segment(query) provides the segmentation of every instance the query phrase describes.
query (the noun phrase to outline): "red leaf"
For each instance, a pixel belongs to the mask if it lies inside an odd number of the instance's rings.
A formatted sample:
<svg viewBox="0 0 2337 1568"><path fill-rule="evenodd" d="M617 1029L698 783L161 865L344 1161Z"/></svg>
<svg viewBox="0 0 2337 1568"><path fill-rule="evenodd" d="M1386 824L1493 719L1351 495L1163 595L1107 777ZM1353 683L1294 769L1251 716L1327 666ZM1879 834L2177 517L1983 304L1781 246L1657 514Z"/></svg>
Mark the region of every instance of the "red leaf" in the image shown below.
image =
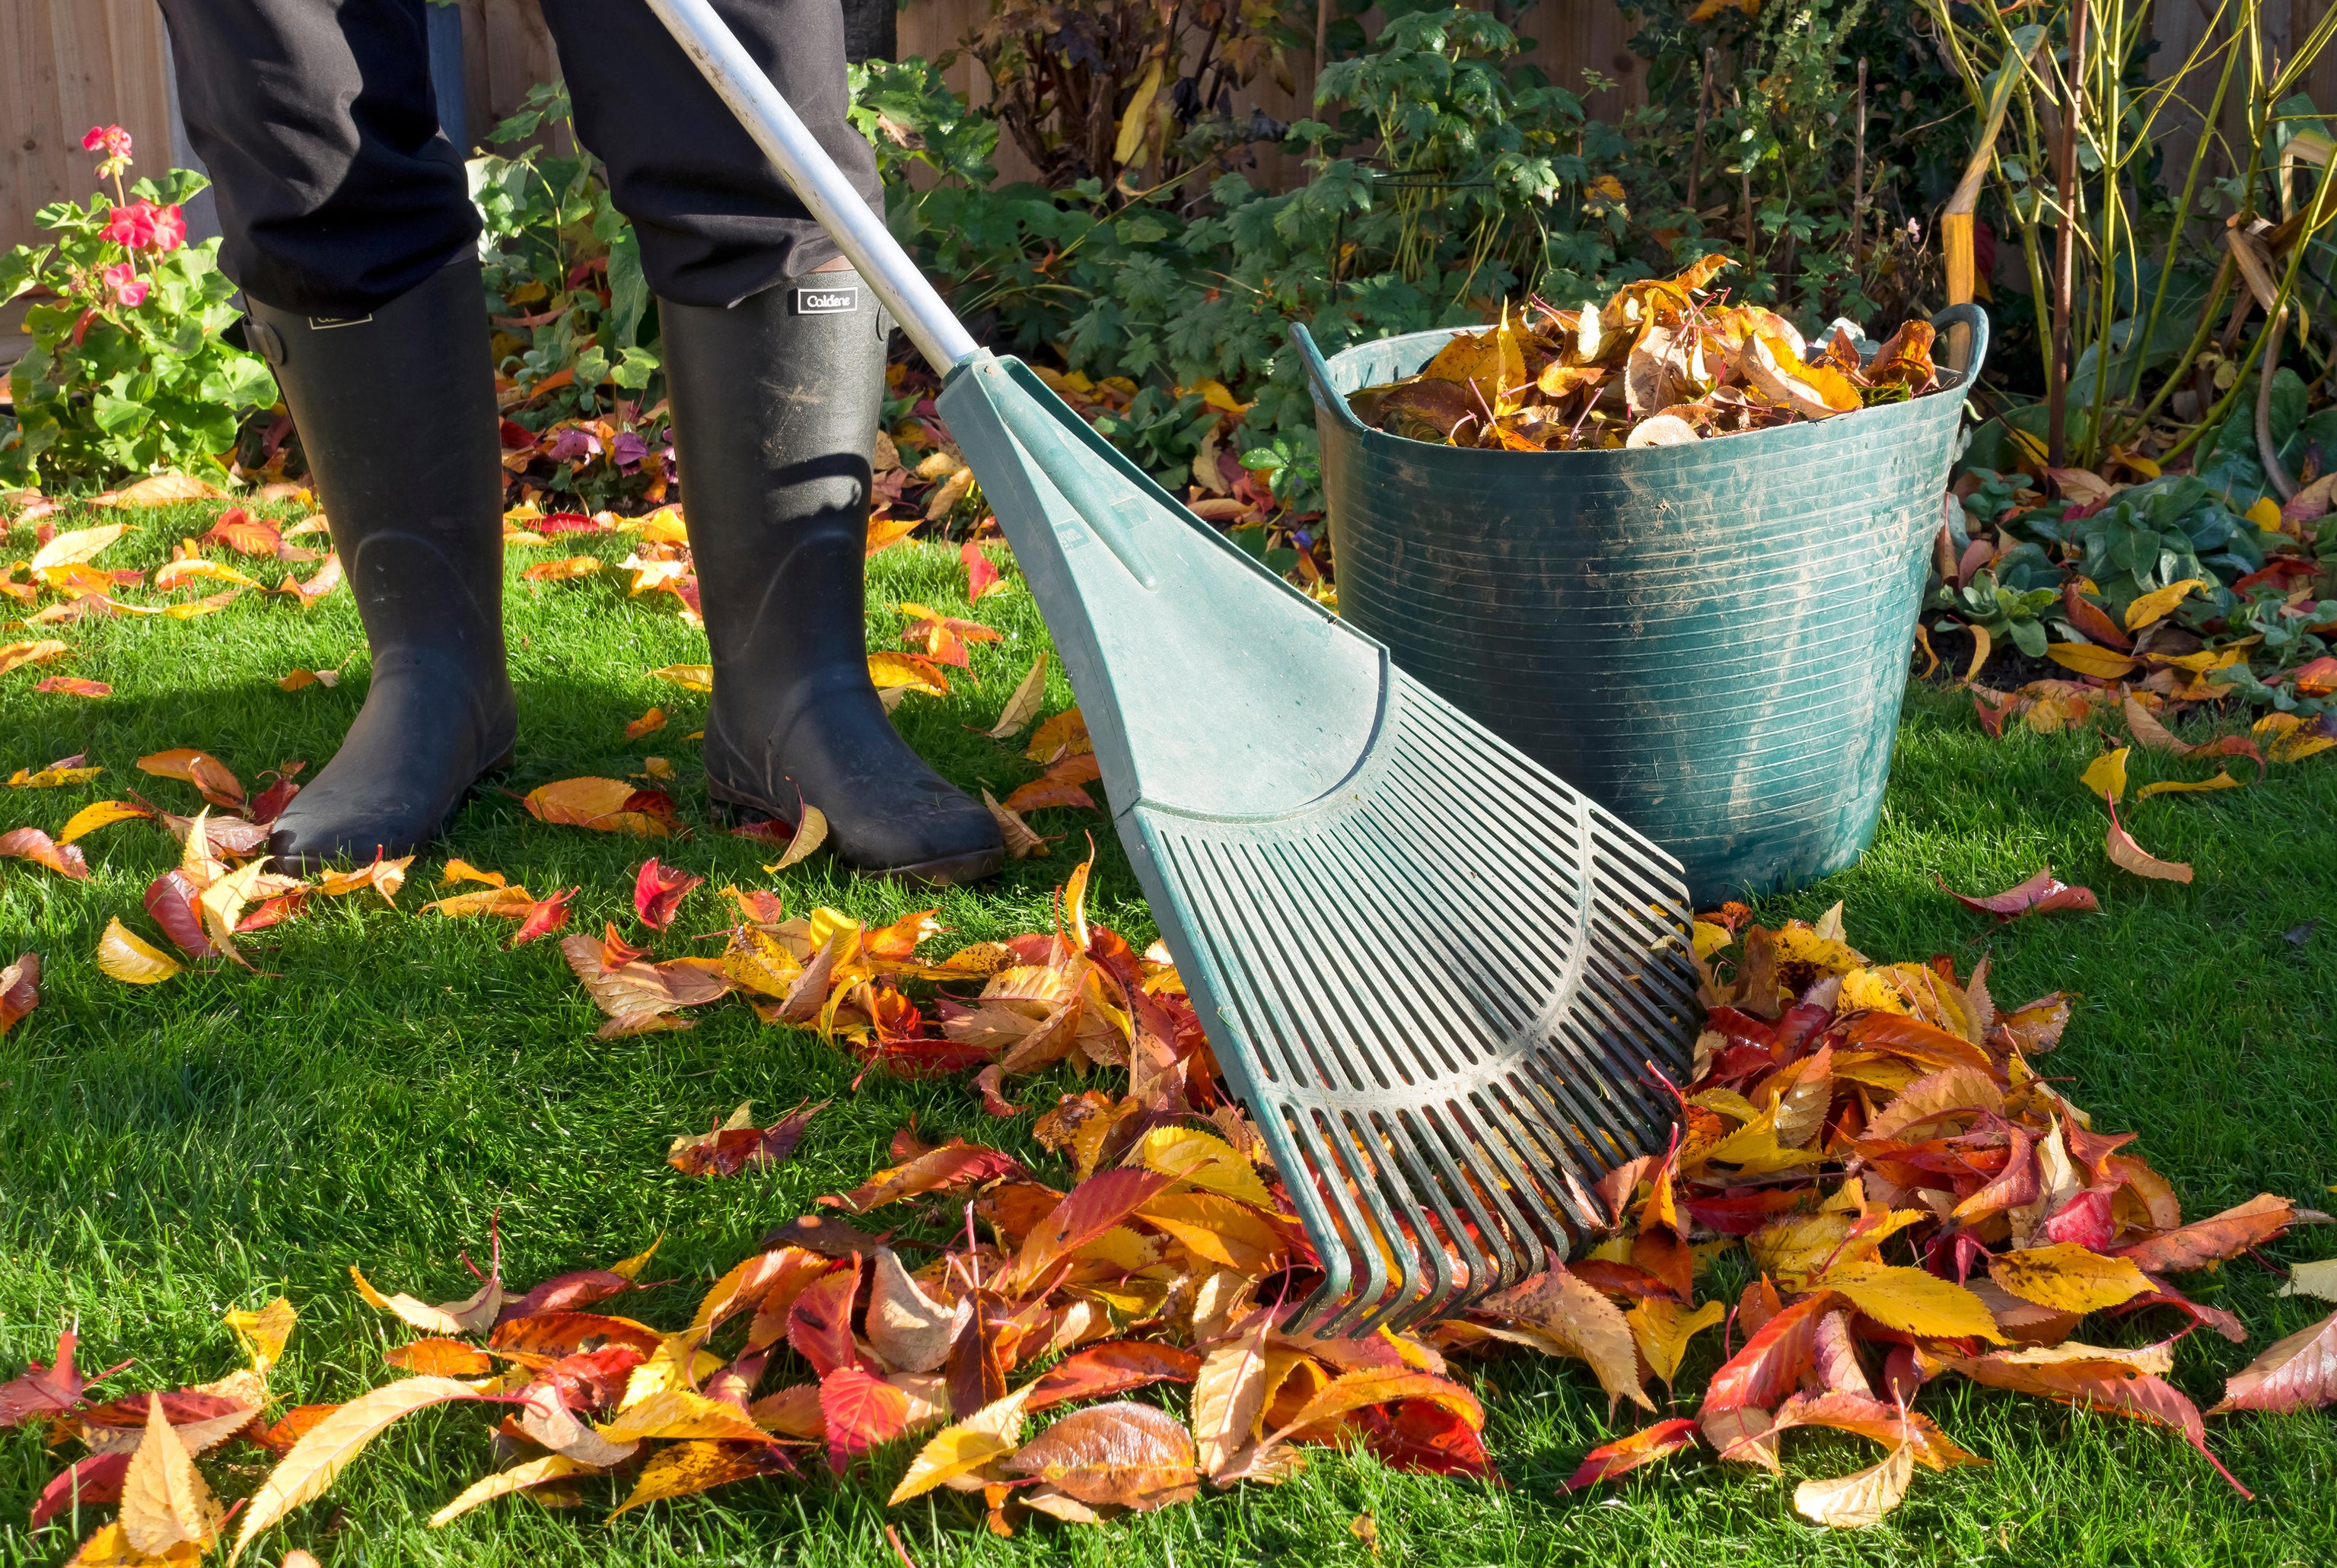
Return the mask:
<svg viewBox="0 0 2337 1568"><path fill-rule="evenodd" d="M663 866L653 857L644 862L637 872L633 897L638 917L655 930L665 930L670 925L682 901L707 879L673 867Z"/></svg>
<svg viewBox="0 0 2337 1568"><path fill-rule="evenodd" d="M174 869L159 877L144 891L144 907L168 937L191 958L200 959L217 956L217 950L204 930L197 901L197 891L181 872Z"/></svg>
<svg viewBox="0 0 2337 1568"><path fill-rule="evenodd" d="M68 1329L59 1335L53 1365L46 1367L33 1361L24 1374L0 1387L0 1431L15 1427L33 1416L69 1411L79 1402L86 1383L73 1367L77 1333Z"/></svg>
<svg viewBox="0 0 2337 1568"><path fill-rule="evenodd" d="M85 1456L53 1478L35 1500L29 1517L34 1530L77 1505L99 1505L119 1501L131 1456L127 1452Z"/></svg>
<svg viewBox="0 0 2337 1568"><path fill-rule="evenodd" d="M1492 1472L1480 1433L1457 1412L1432 1400L1410 1398L1355 1412L1348 1419L1348 1430L1361 1437L1364 1445L1393 1469L1416 1473L1470 1475L1482 1478Z"/></svg>
<svg viewBox="0 0 2337 1568"><path fill-rule="evenodd" d="M631 1345L613 1345L563 1357L536 1370L536 1382L551 1385L571 1411L600 1410L613 1407L623 1394L631 1370L646 1359L641 1351Z"/></svg>
<svg viewBox="0 0 2337 1568"><path fill-rule="evenodd" d="M44 830L27 826L0 833L0 857L14 857L31 861L71 880L88 881L90 875L83 853L78 843L57 844Z"/></svg>
<svg viewBox="0 0 2337 1568"><path fill-rule="evenodd" d="M572 901L581 891L581 887L572 887L564 891L558 891L534 902L530 908L508 945L513 948L553 933L565 926L569 919Z"/></svg>
<svg viewBox="0 0 2337 1568"><path fill-rule="evenodd" d="M999 1150L955 1141L880 1173L849 1193L819 1197L820 1205L842 1207L859 1214L898 1200L936 1191L954 1191L1003 1176L1028 1175L1021 1163Z"/></svg>
<svg viewBox="0 0 2337 1568"><path fill-rule="evenodd" d="M506 1302L498 1316L499 1322L543 1313L579 1311L598 1301L637 1288L632 1281L609 1271L593 1269L572 1271L544 1281L523 1294Z"/></svg>
<svg viewBox="0 0 2337 1568"><path fill-rule="evenodd" d="M907 1428L908 1401L905 1392L855 1366L842 1366L822 1377L819 1403L826 1427L831 1471L841 1476L853 1460L875 1446L904 1435Z"/></svg>
<svg viewBox="0 0 2337 1568"><path fill-rule="evenodd" d="M768 1127L719 1128L708 1134L677 1139L668 1155L668 1164L686 1175L728 1177L751 1166L763 1170L784 1162L797 1145L810 1120L830 1103L826 1101L799 1106Z"/></svg>
<svg viewBox="0 0 2337 1568"><path fill-rule="evenodd" d="M4 1034L17 1022L37 1008L40 999L38 986L42 963L39 954L28 951L19 955L15 962L0 969L0 1034Z"/></svg>
<svg viewBox="0 0 2337 1568"><path fill-rule="evenodd" d="M968 576L968 602L977 601L1000 581L1001 574L980 542L969 539L961 546L960 556Z"/></svg>
<svg viewBox="0 0 2337 1568"><path fill-rule="evenodd" d="M1038 1379L1024 1408L1028 1414L1066 1402L1113 1395L1163 1380L1190 1382L1198 1371L1201 1359L1191 1352L1166 1344L1115 1341L1089 1347L1065 1359Z"/></svg>
<svg viewBox="0 0 2337 1568"><path fill-rule="evenodd" d="M2288 1200L2266 1193L2231 1209L2125 1248L2119 1254L2152 1274L2189 1271L2228 1259L2282 1234L2293 1220L2295 1206Z"/></svg>
<svg viewBox="0 0 2337 1568"><path fill-rule="evenodd" d="M1027 1289L1060 1258L1119 1224L1170 1183L1170 1177L1141 1167L1122 1167L1101 1173L1077 1185L1025 1239L1014 1272L1021 1286Z"/></svg>
<svg viewBox="0 0 2337 1568"><path fill-rule="evenodd" d="M1942 891L1967 907L2007 920L2023 914L2065 911L2097 911L2099 903L2089 889L2061 883L2047 867L2013 888L2000 893L1978 897L1959 893L1947 887L1943 880L1934 877Z"/></svg>
<svg viewBox="0 0 2337 1568"><path fill-rule="evenodd" d="M2246 1409L2285 1413L2321 1407L2337 1401L2337 1313L2330 1318L2280 1339L2228 1380L2224 1398L2208 1414Z"/></svg>
<svg viewBox="0 0 2337 1568"><path fill-rule="evenodd" d="M1821 1317L1838 1303L1831 1291L1822 1291L1787 1305L1761 1326L1740 1351L1714 1374L1703 1407L1707 1413L1747 1407L1773 1409L1798 1383L1804 1372L1814 1368L1816 1331Z"/></svg>
<svg viewBox="0 0 2337 1568"><path fill-rule="evenodd" d="M297 794L301 786L289 775L305 765L287 764L286 773L252 800L249 808L254 823L271 823Z"/></svg>
<svg viewBox="0 0 2337 1568"><path fill-rule="evenodd" d="M1696 1421L1687 1418L1672 1418L1591 1449L1575 1473L1563 1485L1564 1491L1579 1491L1693 1446L1696 1440Z"/></svg>
<svg viewBox="0 0 2337 1568"><path fill-rule="evenodd" d="M789 1311L787 1341L811 1366L823 1381L840 1368L858 1365L861 1359L851 1332L850 1314L861 1271L856 1267L839 1270L816 1281L798 1294Z"/></svg>
<svg viewBox="0 0 2337 1568"><path fill-rule="evenodd" d="M1002 1066L993 1062L974 1076L973 1086L981 1097L985 1114L1005 1119L1021 1114L1028 1107L1006 1101L1002 1092L1001 1082Z"/></svg>

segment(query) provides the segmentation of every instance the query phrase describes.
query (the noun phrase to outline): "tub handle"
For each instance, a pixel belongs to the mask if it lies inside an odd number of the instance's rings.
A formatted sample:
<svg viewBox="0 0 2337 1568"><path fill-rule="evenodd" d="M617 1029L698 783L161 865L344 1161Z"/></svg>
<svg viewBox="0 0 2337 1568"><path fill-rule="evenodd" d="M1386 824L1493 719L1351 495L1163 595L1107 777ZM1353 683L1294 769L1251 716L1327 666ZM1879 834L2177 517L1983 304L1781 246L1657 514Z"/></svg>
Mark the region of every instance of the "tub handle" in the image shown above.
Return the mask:
<svg viewBox="0 0 2337 1568"><path fill-rule="evenodd" d="M1327 362L1304 323L1292 322L1289 331L1290 340L1299 352L1308 375L1317 409L1328 412L1354 433L1366 433L1371 429L1355 414L1345 398L1338 393L1333 383Z"/></svg>
<svg viewBox="0 0 2337 1568"><path fill-rule="evenodd" d="M1990 346L1990 331L1988 315L1973 303L1963 303L1950 306L1932 318L1932 325L1948 336L1950 365L1961 375L1963 387L1967 391L1976 384Z"/></svg>

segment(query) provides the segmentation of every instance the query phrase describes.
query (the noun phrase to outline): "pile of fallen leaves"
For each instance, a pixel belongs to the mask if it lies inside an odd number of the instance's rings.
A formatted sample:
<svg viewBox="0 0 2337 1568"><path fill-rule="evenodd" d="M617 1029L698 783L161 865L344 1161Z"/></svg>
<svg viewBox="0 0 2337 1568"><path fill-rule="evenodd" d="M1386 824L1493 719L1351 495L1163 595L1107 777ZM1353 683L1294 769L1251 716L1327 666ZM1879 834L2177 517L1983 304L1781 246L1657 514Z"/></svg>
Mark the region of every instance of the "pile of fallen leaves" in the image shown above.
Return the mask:
<svg viewBox="0 0 2337 1568"><path fill-rule="evenodd" d="M1487 449L1531 452L1677 445L1905 401L1936 387L1932 327L1911 319L1877 349L1849 324L1838 321L1814 355L1796 327L1773 310L1705 297L1706 287L1731 260L1713 254L1672 278L1627 283L1602 307L1560 309L1538 299L1484 332L1457 335L1417 376L1351 394L1350 405L1364 422L1407 438Z"/></svg>
<svg viewBox="0 0 2337 1568"><path fill-rule="evenodd" d="M992 1530L1011 1534L1032 1512L1080 1524L1192 1500L1203 1487L1287 1479L1322 1446L1364 1446L1398 1468L1488 1477L1482 1409L1458 1363L1513 1344L1585 1361L1609 1398L1654 1411L1650 1379L1671 1386L1694 1336L1719 1329L1725 1356L1696 1407L1591 1451L1568 1485L1579 1488L1703 1443L1723 1461L1782 1473L1782 1444L1796 1427L1853 1433L1884 1450L1873 1466L1796 1487L1795 1507L1830 1526L1869 1525L1899 1505L1915 1470L1983 1464L1917 1408L1927 1385L1955 1377L2168 1427L2213 1462L2202 1413L2168 1380L2175 1340L2199 1326L2241 1341L2244 1326L2175 1282L2323 1217L2272 1193L2188 1223L2168 1183L2033 1070L2070 1018L2062 995L1999 1009L1981 967L1873 962L1847 945L1838 917L1768 930L1733 904L1697 922L1708 1016L1669 1151L1626 1163L1595 1190L1612 1223L1566 1263L1419 1332L1320 1340L1282 1327L1322 1277L1281 1174L1224 1087L1173 967L1085 918L1083 865L1060 892L1054 930L921 959L929 915L874 930L829 911L782 920L774 897L726 890L738 913L720 958L650 961L615 938L567 938L568 958L622 1033L737 989L769 1020L816 1024L894 1071L983 1069L975 1089L1002 1116L1001 1077L1068 1057L1128 1072L1123 1089L1066 1093L1032 1131L1069 1168L1052 1180L1001 1149L896 1134L893 1165L777 1230L702 1293L687 1323L664 1328L614 1312L656 1252L512 1290L500 1279L499 1245L470 1297L434 1305L350 1275L360 1296L418 1332L387 1358L404 1374L345 1403L270 1413L266 1375L292 1318L286 1305L230 1318L253 1346L249 1366L217 1385L94 1402L62 1341L55 1362L0 1388L0 1426L33 1419L89 1448L44 1489L34 1519L119 1499L77 1562L190 1561L219 1538L225 1514L192 1456L237 1440L280 1456L242 1509L236 1550L327 1489L371 1439L405 1414L455 1401L488 1406L495 1467L443 1505L435 1524L513 1493L571 1506L603 1477L618 1512L734 1482L851 1470L884 1443L924 1437L889 1495L895 1505L941 1486L982 1497ZM2297 1410L2337 1400L2337 1316L2266 1349L2209 1412ZM671 1164L708 1178L784 1162L817 1125L810 1105L763 1128L748 1114L674 1143ZM2086 1325L2142 1314L2179 1324L2173 1338L2131 1349L2092 1344ZM1741 1246L1757 1275L1734 1303L1698 1296L1716 1255ZM682 897L650 862L636 902L651 926ZM2292 1291L2337 1296L2332 1263L2296 1269ZM1126 1397L1160 1383L1187 1388L1171 1405Z"/></svg>

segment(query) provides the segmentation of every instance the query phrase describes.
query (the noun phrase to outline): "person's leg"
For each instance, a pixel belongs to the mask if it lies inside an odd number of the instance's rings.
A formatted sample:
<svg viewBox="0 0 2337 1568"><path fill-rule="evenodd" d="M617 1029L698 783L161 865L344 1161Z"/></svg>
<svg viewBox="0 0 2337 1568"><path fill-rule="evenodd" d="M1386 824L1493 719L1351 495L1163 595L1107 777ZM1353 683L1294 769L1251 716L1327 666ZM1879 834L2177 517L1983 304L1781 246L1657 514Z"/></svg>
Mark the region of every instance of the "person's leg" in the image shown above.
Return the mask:
<svg viewBox="0 0 2337 1568"><path fill-rule="evenodd" d="M516 711L504 667L500 605L502 472L484 295L473 245L478 229L458 157L438 133L427 75L422 0L162 0L191 136L215 176L224 234L223 265L247 294L252 346L269 358L297 427L367 637L372 676L363 708L337 753L278 819L270 848L295 867L412 852L434 834L475 779L511 751Z"/></svg>
<svg viewBox="0 0 2337 1568"><path fill-rule="evenodd" d="M1002 839L988 811L945 783L901 738L877 698L865 666L864 570L871 455L881 407L887 325L857 274L837 269L837 251L640 0L545 0L586 142L611 170L612 196L640 230L644 268L658 297L682 494L715 676L704 749L710 796L730 805L794 822L805 803L823 812L840 857L856 868L943 881L989 875L1004 862ZM846 121L844 22L838 0L716 0L717 8L874 208L882 204L871 149Z"/></svg>

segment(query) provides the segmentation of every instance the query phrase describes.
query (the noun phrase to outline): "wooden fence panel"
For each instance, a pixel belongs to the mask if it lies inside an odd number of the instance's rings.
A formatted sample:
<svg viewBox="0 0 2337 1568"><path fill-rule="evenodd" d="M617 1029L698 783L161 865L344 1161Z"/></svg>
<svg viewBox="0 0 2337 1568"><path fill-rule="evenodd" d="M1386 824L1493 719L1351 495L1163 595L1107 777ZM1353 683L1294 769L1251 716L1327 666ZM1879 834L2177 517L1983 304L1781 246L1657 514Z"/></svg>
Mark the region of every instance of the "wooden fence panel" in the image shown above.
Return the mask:
<svg viewBox="0 0 2337 1568"><path fill-rule="evenodd" d="M96 187L93 159L80 148L81 136L93 125L119 123L131 132L142 170L158 171L180 154L173 139L160 15L152 0L0 0L0 249L37 237L32 213L59 198L86 199Z"/></svg>

